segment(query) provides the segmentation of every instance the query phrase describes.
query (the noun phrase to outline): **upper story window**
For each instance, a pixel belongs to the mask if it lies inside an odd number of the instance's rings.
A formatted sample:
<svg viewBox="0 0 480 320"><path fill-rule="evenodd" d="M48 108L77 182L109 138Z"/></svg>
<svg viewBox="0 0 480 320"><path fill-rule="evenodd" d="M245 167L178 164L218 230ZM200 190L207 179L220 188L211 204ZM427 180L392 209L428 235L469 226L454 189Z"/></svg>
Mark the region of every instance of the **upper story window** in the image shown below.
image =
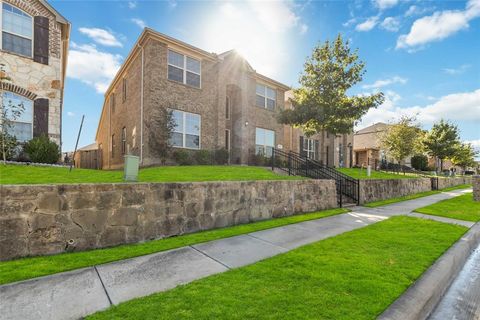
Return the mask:
<svg viewBox="0 0 480 320"><path fill-rule="evenodd" d="M174 120L175 126L172 135L170 139L170 144L175 147L187 148L194 149L200 149L200 136L201 120L201 116L197 114L176 110L172 110L172 115Z"/></svg>
<svg viewBox="0 0 480 320"><path fill-rule="evenodd" d="M3 105L6 107L7 117L12 120L12 126L9 130L9 133L14 136L15 136L18 141L23 142L30 140L33 136L33 101L26 98L18 95L11 92L3 92ZM23 105L23 111L19 116L14 119L9 109L12 106L16 106L21 105L19 104Z"/></svg>
<svg viewBox="0 0 480 320"><path fill-rule="evenodd" d="M168 50L168 79L195 87L200 88L201 84L201 62L198 60L171 50Z"/></svg>
<svg viewBox="0 0 480 320"><path fill-rule="evenodd" d="M32 58L33 26L33 21L32 17L19 9L6 3L2 3L2 11L0 19L2 23L2 31L1 35L2 41L2 50L8 51Z"/></svg>
<svg viewBox="0 0 480 320"><path fill-rule="evenodd" d="M257 83L257 107L265 108L269 110L274 110L277 99L277 92L273 89L269 87Z"/></svg>

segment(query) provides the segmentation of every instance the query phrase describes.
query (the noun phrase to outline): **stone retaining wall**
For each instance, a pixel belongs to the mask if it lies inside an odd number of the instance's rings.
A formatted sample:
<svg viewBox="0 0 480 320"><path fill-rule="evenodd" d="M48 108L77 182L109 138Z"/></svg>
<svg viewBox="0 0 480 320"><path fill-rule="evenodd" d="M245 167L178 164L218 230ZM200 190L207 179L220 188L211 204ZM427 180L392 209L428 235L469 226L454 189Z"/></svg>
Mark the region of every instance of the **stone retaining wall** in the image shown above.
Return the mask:
<svg viewBox="0 0 480 320"><path fill-rule="evenodd" d="M0 187L0 261L25 256L51 254L112 246L127 243L131 243L273 218L337 207L335 184L333 180L299 180L293 181L206 182L190 183L99 184L59 185L5 185Z"/></svg>
<svg viewBox="0 0 480 320"><path fill-rule="evenodd" d="M438 189L442 189L459 185L466 184L472 184L472 177L470 176L460 176L462 177L457 177L439 178L438 181Z"/></svg>
<svg viewBox="0 0 480 320"><path fill-rule="evenodd" d="M411 179L374 179L360 180L360 185L359 189L360 193L360 204L393 198L431 190L431 179L427 178L413 178Z"/></svg>
<svg viewBox="0 0 480 320"><path fill-rule="evenodd" d="M480 175L479 177L478 175L473 177L473 195L474 201L480 201Z"/></svg>

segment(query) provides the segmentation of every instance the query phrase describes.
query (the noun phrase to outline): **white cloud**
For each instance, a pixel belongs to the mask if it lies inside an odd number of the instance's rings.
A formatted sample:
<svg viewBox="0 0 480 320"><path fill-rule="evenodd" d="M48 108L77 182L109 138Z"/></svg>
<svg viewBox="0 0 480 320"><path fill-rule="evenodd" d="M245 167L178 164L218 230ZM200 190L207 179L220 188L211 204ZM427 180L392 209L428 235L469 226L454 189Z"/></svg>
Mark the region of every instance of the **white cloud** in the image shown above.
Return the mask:
<svg viewBox="0 0 480 320"><path fill-rule="evenodd" d="M308 29L308 26L306 24L302 23L302 25L300 27L300 34L304 34L307 33Z"/></svg>
<svg viewBox="0 0 480 320"><path fill-rule="evenodd" d="M216 2L214 9L209 11L205 16L199 16L194 27L194 33L188 34L198 46L210 52L220 53L233 49L240 53L258 72L280 80L292 64L293 54L291 47L296 45L301 39L298 35L308 31L308 24L301 19L298 13L302 8L288 1L239 2Z"/></svg>
<svg viewBox="0 0 480 320"><path fill-rule="evenodd" d="M72 117L76 116L75 115L75 113L68 111L67 114L67 116Z"/></svg>
<svg viewBox="0 0 480 320"><path fill-rule="evenodd" d="M409 17L423 14L429 11L433 11L434 8L430 7L426 7L420 8L420 7L415 5L411 5L407 11L405 12L405 16Z"/></svg>
<svg viewBox="0 0 480 320"><path fill-rule="evenodd" d="M394 76L394 77L386 79L377 80L372 84L363 85L362 88L367 89L377 89L393 84L405 84L408 80L408 79L398 76Z"/></svg>
<svg viewBox="0 0 480 320"><path fill-rule="evenodd" d="M350 19L341 25L345 26L343 27L348 27L356 23L357 22L357 18L352 18Z"/></svg>
<svg viewBox="0 0 480 320"><path fill-rule="evenodd" d="M132 22L138 26L143 29L144 28L146 27L146 22L141 19L136 18L132 18L131 21Z"/></svg>
<svg viewBox="0 0 480 320"><path fill-rule="evenodd" d="M402 115L406 115L411 116L416 115L418 121L423 124L431 124L438 121L443 118L454 121L480 121L480 89L471 92L455 93L443 96L434 102L425 106L416 106L403 108L398 106L394 98L390 95L386 94L386 98L384 103L376 109L371 109L362 119L362 121L358 128L362 128L377 122L387 122L393 119L397 119Z"/></svg>
<svg viewBox="0 0 480 320"><path fill-rule="evenodd" d="M171 9L173 9L177 7L177 1L175 0L168 0L168 4Z"/></svg>
<svg viewBox="0 0 480 320"><path fill-rule="evenodd" d="M113 54L106 52L99 51L93 44L85 45L77 45L76 43L72 42L68 60L67 75L68 77L82 81L82 82L95 88L98 93L104 93L108 87L111 81L120 67L123 58L117 54Z"/></svg>
<svg viewBox="0 0 480 320"><path fill-rule="evenodd" d="M392 7L398 4L398 0L374 0L374 2L375 6L381 10L387 9Z"/></svg>
<svg viewBox="0 0 480 320"><path fill-rule="evenodd" d="M461 30L469 28L469 21L480 16L480 0L468 0L465 10L452 10L438 11L429 16L426 16L416 20L413 24L408 34L401 35L397 40L396 48L418 48L430 42L439 41L452 35Z"/></svg>
<svg viewBox="0 0 480 320"><path fill-rule="evenodd" d="M392 17L386 17L381 24L381 27L386 30L391 32L395 32L399 30L400 26L400 21L398 18Z"/></svg>
<svg viewBox="0 0 480 320"><path fill-rule="evenodd" d="M110 32L106 30L99 28L87 28L83 27L78 29L80 32L86 35L94 41L102 45L107 46L118 47L122 47L122 45L118 39Z"/></svg>
<svg viewBox="0 0 480 320"><path fill-rule="evenodd" d="M444 68L443 71L448 74L451 75L456 75L464 73L467 69L471 67L472 66L468 64L464 64L456 68Z"/></svg>
<svg viewBox="0 0 480 320"><path fill-rule="evenodd" d="M137 7L137 1L128 1L127 6L128 4L129 9L133 9Z"/></svg>
<svg viewBox="0 0 480 320"><path fill-rule="evenodd" d="M372 30L377 24L379 19L378 16L374 16L367 19L367 20L362 23L358 24L355 28L358 32L359 31L363 32Z"/></svg>

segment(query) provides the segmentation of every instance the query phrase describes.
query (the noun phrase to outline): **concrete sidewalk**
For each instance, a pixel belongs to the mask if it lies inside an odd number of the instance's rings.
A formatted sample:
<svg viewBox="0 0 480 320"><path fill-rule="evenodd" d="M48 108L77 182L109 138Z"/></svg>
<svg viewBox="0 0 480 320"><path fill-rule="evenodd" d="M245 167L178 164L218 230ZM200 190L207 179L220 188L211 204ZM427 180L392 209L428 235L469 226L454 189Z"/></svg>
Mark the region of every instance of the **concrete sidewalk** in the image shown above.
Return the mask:
<svg viewBox="0 0 480 320"><path fill-rule="evenodd" d="M97 266L0 286L0 319L77 319L116 304L135 298L170 289L197 279L246 265L286 252L295 248L369 225L396 215L407 215L414 209L462 194L466 191L453 191L376 208L354 207L350 213L323 218L213 241ZM444 221L445 218L428 216L428 218L446 222L458 223L458 221Z"/></svg>

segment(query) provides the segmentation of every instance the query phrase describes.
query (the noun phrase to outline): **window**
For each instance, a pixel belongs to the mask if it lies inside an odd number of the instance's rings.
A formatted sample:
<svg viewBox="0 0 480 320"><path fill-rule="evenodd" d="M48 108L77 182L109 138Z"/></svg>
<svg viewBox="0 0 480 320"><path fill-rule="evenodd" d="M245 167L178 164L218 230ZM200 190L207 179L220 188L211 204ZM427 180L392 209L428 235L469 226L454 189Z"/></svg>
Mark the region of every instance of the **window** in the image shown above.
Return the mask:
<svg viewBox="0 0 480 320"><path fill-rule="evenodd" d="M121 150L123 156L126 152L126 127L124 127L122 128L121 143Z"/></svg>
<svg viewBox="0 0 480 320"><path fill-rule="evenodd" d="M256 105L259 107L265 108L270 110L274 110L276 105L276 91L270 87L259 84L257 84L256 87Z"/></svg>
<svg viewBox="0 0 480 320"><path fill-rule="evenodd" d="M175 147L187 148L194 149L200 149L200 139L201 115L176 110L172 110L172 115L174 120L175 126L172 135L170 139L170 144Z"/></svg>
<svg viewBox="0 0 480 320"><path fill-rule="evenodd" d="M303 151L302 153L307 156L307 158L311 159L316 160L316 140L305 138L304 137L303 144Z"/></svg>
<svg viewBox="0 0 480 320"><path fill-rule="evenodd" d="M168 79L195 87L200 88L201 80L201 65L200 61L195 59L178 53L168 49Z"/></svg>
<svg viewBox="0 0 480 320"><path fill-rule="evenodd" d="M115 152L114 154L115 150L115 137L114 133L111 137L111 157L114 158Z"/></svg>
<svg viewBox="0 0 480 320"><path fill-rule="evenodd" d="M19 95L15 94L11 92L4 92L3 97L3 104L6 108L7 117L12 121L12 126L9 130L11 135L14 135L18 141L24 142L32 139L33 135L33 101ZM15 118L12 113L12 106L18 106L23 105L23 110L19 116Z"/></svg>
<svg viewBox="0 0 480 320"><path fill-rule="evenodd" d="M231 130L227 129L225 131L225 147L227 151L230 151L230 131Z"/></svg>
<svg viewBox="0 0 480 320"><path fill-rule="evenodd" d="M115 93L112 93L110 96L110 103L111 113L114 113L115 111Z"/></svg>
<svg viewBox="0 0 480 320"><path fill-rule="evenodd" d="M125 102L127 98L127 82L126 78L123 78L122 83L122 102Z"/></svg>
<svg viewBox="0 0 480 320"><path fill-rule="evenodd" d="M272 152L275 144L275 131L260 128L256 128L256 154L258 154L263 155L268 157L272 156Z"/></svg>
<svg viewBox="0 0 480 320"><path fill-rule="evenodd" d="M2 49L11 52L28 57L32 57L33 21L31 16L13 6L3 2L2 7L2 13L1 17L2 25Z"/></svg>
<svg viewBox="0 0 480 320"><path fill-rule="evenodd" d="M226 117L227 120L230 119L230 99L227 95L226 99L226 103L225 107Z"/></svg>

